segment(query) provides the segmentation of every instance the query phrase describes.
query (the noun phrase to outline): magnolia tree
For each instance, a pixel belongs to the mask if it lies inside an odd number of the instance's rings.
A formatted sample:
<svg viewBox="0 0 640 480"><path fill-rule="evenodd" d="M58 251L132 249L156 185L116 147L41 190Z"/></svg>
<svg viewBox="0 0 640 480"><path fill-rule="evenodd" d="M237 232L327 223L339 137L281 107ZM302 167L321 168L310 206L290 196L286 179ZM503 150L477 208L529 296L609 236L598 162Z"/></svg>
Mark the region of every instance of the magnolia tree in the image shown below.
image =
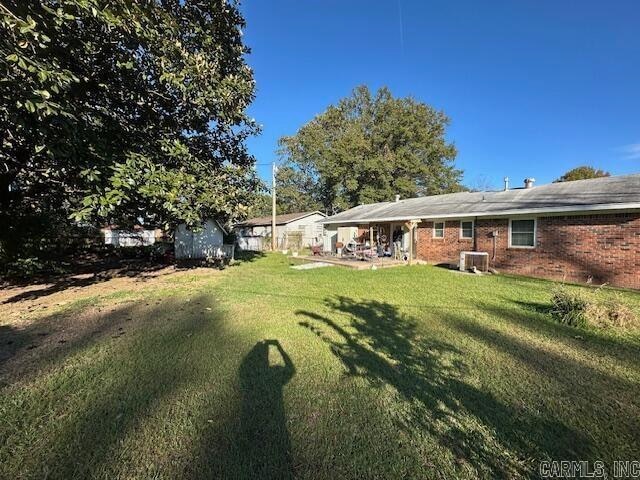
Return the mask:
<svg viewBox="0 0 640 480"><path fill-rule="evenodd" d="M220 1L166 0L147 2L84 0L43 0L38 2L8 1L0 2L0 69L0 120L2 124L0 156L0 242L6 258L18 238L34 239L35 232L61 233L68 222L133 224L141 217L158 225L197 224L210 215L227 219L243 216L258 185L252 157L247 152L244 139L258 131L255 122L247 117L246 109L254 97L254 78L244 59L248 51L241 40L244 21L235 2Z"/></svg>

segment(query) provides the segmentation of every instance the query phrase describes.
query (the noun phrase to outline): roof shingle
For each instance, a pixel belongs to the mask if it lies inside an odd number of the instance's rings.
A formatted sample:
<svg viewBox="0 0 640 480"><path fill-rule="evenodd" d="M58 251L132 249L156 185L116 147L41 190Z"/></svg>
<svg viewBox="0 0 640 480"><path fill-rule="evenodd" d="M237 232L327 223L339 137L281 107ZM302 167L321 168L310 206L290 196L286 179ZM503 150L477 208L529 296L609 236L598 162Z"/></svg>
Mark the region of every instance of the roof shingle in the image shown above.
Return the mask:
<svg viewBox="0 0 640 480"><path fill-rule="evenodd" d="M358 206L322 220L324 224L418 219L456 217L481 217L517 214L562 212L635 208L640 209L640 174L627 175L549 184L526 189L521 188L504 191L478 192L464 192L406 199L395 202L385 202Z"/></svg>

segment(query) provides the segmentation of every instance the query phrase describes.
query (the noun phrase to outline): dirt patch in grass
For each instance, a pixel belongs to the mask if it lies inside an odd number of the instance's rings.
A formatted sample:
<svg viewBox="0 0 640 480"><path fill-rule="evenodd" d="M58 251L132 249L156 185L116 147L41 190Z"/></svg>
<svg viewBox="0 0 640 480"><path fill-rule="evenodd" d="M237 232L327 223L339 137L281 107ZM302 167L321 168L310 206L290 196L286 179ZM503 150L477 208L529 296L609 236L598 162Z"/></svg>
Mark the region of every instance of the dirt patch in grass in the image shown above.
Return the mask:
<svg viewBox="0 0 640 480"><path fill-rule="evenodd" d="M167 292L178 289L193 288L217 274L217 270L198 268L181 271L170 266L148 272L122 276L115 275L110 278L96 281L85 274L68 277L58 282L6 288L0 291L0 384L10 382L13 377L22 376L33 370L38 370L73 350L102 338L110 336L117 339L139 325L142 312L159 305Z"/></svg>

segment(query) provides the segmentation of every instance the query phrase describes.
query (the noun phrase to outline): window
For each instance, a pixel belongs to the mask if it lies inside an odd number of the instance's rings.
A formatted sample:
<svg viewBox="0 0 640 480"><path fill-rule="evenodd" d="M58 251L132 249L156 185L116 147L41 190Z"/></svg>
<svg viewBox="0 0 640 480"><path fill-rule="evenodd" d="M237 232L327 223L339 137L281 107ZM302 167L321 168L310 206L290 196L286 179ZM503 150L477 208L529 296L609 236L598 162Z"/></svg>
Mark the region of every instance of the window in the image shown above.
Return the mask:
<svg viewBox="0 0 640 480"><path fill-rule="evenodd" d="M536 227L536 221L533 219L529 219L525 220L510 220L510 228L509 247L521 247L530 248L535 247L535 243L536 237L535 233Z"/></svg>
<svg viewBox="0 0 640 480"><path fill-rule="evenodd" d="M444 238L444 222L434 222L433 233L433 238Z"/></svg>
<svg viewBox="0 0 640 480"><path fill-rule="evenodd" d="M461 221L460 224L460 238L463 239L473 239L473 234L474 236L473 230L474 225L473 221Z"/></svg>

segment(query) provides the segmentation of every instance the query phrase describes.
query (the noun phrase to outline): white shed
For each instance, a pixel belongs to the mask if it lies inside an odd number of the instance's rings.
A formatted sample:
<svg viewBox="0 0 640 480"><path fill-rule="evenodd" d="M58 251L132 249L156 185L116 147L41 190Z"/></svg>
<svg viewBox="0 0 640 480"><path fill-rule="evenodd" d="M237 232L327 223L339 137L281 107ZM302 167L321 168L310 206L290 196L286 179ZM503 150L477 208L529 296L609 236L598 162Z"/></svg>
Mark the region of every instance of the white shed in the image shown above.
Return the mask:
<svg viewBox="0 0 640 480"><path fill-rule="evenodd" d="M174 237L175 255L176 259L209 259L233 258L233 246L225 245L223 238L226 231L217 220L208 219L199 230L193 230L187 227L186 224L180 224L176 230Z"/></svg>

